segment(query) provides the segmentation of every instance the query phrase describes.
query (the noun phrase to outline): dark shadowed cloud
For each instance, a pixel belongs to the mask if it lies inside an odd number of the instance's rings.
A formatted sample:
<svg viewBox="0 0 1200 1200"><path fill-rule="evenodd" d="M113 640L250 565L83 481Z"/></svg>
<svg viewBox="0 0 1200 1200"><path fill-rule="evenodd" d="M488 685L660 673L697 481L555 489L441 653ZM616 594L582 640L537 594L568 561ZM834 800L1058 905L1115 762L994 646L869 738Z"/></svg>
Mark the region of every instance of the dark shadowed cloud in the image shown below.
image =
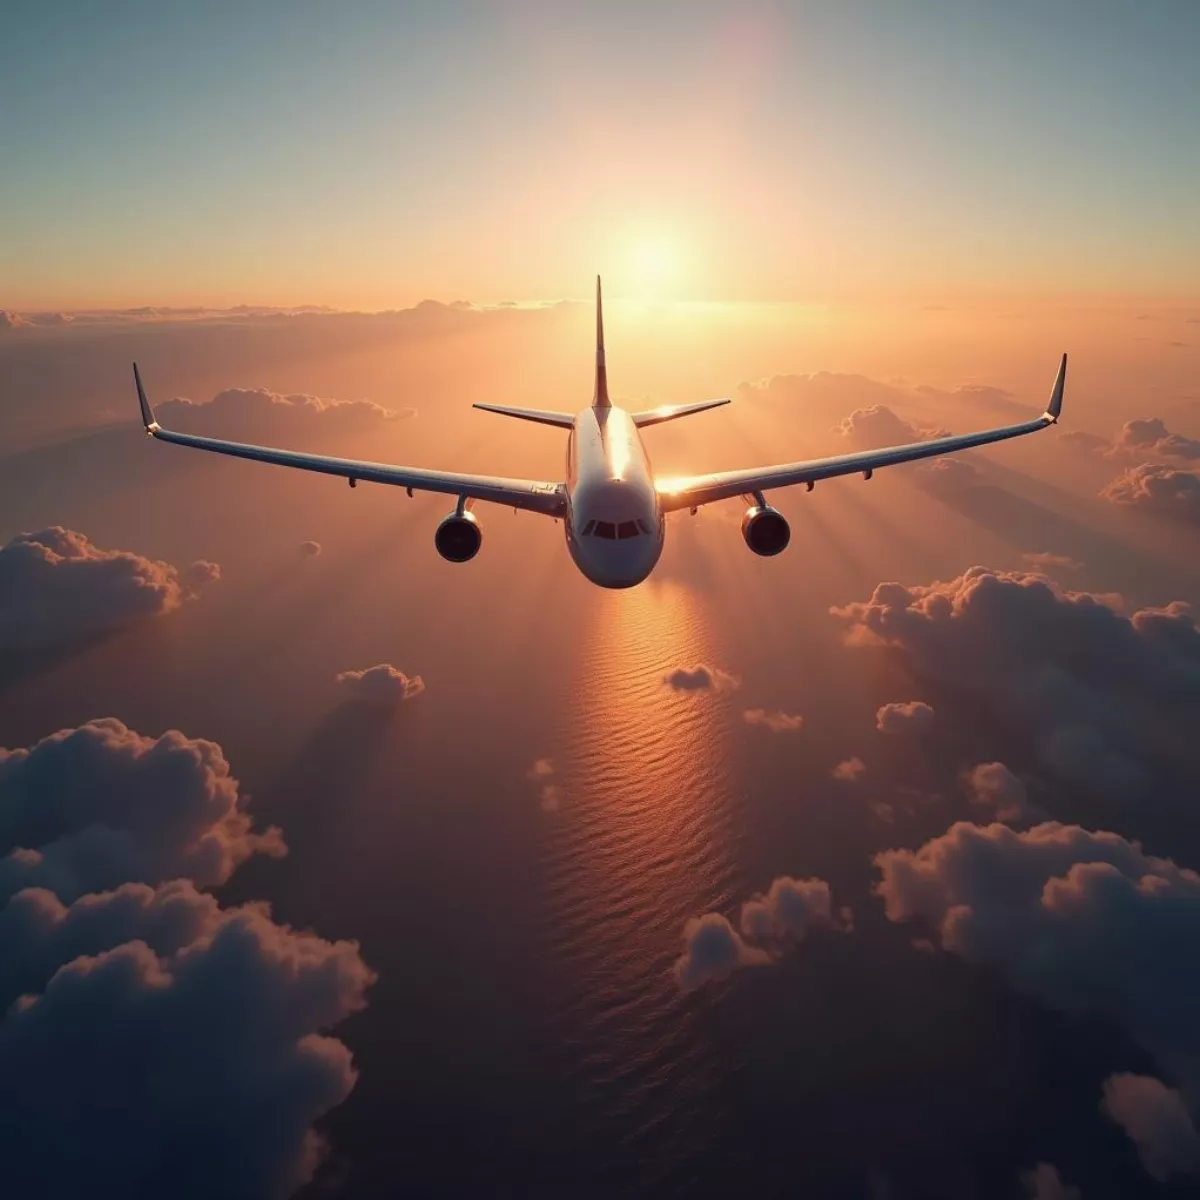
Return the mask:
<svg viewBox="0 0 1200 1200"><path fill-rule="evenodd" d="M350 670L339 673L336 677L336 681L344 697L351 700L384 705L396 704L419 695L426 688L421 676L409 676L390 664L383 663L364 670Z"/></svg>
<svg viewBox="0 0 1200 1200"><path fill-rule="evenodd" d="M332 941L276 923L265 903L226 909L199 887L223 882L249 854L284 851L278 830L255 834L220 746L173 731L153 740L108 717L45 739L26 750L0 751L0 836L12 852L2 863L4 904L0 913L0 1097L0 1144L7 1190L22 1197L96 1195L139 1197L283 1196L310 1178L323 1150L313 1123L348 1096L357 1076L347 1047L324 1032L360 1007L374 976L351 941Z"/></svg>
<svg viewBox="0 0 1200 1200"><path fill-rule="evenodd" d="M1138 1148L1139 1156L1147 1173L1163 1182L1172 1176L1194 1174L1200 1166L1200 1137L1183 1097L1177 1089L1170 1088L1156 1078L1120 1072L1110 1077L1104 1084L1102 1106L1104 1112L1125 1131Z"/></svg>
<svg viewBox="0 0 1200 1200"><path fill-rule="evenodd" d="M26 749L0 750L0 850L8 854L0 863L0 900L27 886L46 887L64 900L131 881L154 883L185 876L202 886L225 883L237 865L255 853L282 854L286 850L278 828L255 832L237 783L218 744L170 730L157 739L141 735L112 717L55 733Z"/></svg>
<svg viewBox="0 0 1200 1200"><path fill-rule="evenodd" d="M1175 771L1195 747L1187 726L1200 712L1200 633L1187 606L1177 603L1128 615L1118 610L1119 599L1063 590L1044 576L974 567L951 581L911 587L889 582L878 586L870 600L832 610L847 623L850 644L899 647L918 676L945 685L972 701L977 718L1028 741L1038 762L1052 774L1098 796L1122 801L1142 796L1157 773Z"/></svg>
<svg viewBox="0 0 1200 1200"><path fill-rule="evenodd" d="M1113 503L1175 518L1189 524L1200 524L1200 472L1175 468L1161 464L1143 463L1128 469L1104 488L1102 496Z"/></svg>
<svg viewBox="0 0 1200 1200"><path fill-rule="evenodd" d="M1171 432L1161 418L1142 418L1126 422L1114 438L1110 454L1114 456L1131 453L1144 457L1148 455L1193 460L1200 459L1200 441Z"/></svg>
<svg viewBox="0 0 1200 1200"><path fill-rule="evenodd" d="M1096 1013L1118 1023L1153 1056L1167 1075L1181 1084L1194 1112L1200 1095L1200 970L1193 949L1200 937L1200 874L1144 852L1139 844L1113 833L1050 822L1019 832L999 823L983 826L962 822L915 850L889 850L875 857L882 877L877 889L893 922L919 918L936 930L943 948L999 971L1018 989L1070 1013ZM1124 1083L1108 1106L1126 1128L1138 1129L1143 1142L1178 1144L1180 1121L1169 1118L1175 1103Z"/></svg>
<svg viewBox="0 0 1200 1200"><path fill-rule="evenodd" d="M674 966L675 977L685 990L693 990L708 982L725 978L741 966L767 966L778 960L788 947L800 941L814 928L840 929L845 927L833 916L829 884L819 879L799 880L785 876L774 880L766 892L756 896L742 905L738 929L721 913L711 912L688 920L683 931L684 949Z"/></svg>
<svg viewBox="0 0 1200 1200"><path fill-rule="evenodd" d="M199 561L182 573L170 564L149 559L129 551L99 549L84 534L56 526L33 533L19 535L0 548L0 648L26 650L69 642L80 637L121 627L137 620L174 610L195 594L196 588L219 577L218 565Z"/></svg>
<svg viewBox="0 0 1200 1200"><path fill-rule="evenodd" d="M895 735L908 733L915 734L928 730L935 721L935 711L929 704L919 701L887 703L879 708L876 715L876 728L881 732Z"/></svg>
<svg viewBox="0 0 1200 1200"><path fill-rule="evenodd" d="M1025 785L1006 765L1000 762L980 763L963 774L964 787L972 804L987 810L989 815L1000 821L1013 822L1026 819L1030 814Z"/></svg>
<svg viewBox="0 0 1200 1200"><path fill-rule="evenodd" d="M1049 1163L1039 1163L1035 1168L1021 1176L1028 1200L1082 1200L1080 1189L1064 1183L1057 1168Z"/></svg>
<svg viewBox="0 0 1200 1200"><path fill-rule="evenodd" d="M693 667L677 667L663 677L663 682L676 691L713 691L734 690L741 684L737 677L721 669L703 664L699 664Z"/></svg>
<svg viewBox="0 0 1200 1200"><path fill-rule="evenodd" d="M743 719L747 724L768 729L774 733L793 732L798 731L803 727L804 721L802 716L778 711L770 712L760 708L744 710Z"/></svg>

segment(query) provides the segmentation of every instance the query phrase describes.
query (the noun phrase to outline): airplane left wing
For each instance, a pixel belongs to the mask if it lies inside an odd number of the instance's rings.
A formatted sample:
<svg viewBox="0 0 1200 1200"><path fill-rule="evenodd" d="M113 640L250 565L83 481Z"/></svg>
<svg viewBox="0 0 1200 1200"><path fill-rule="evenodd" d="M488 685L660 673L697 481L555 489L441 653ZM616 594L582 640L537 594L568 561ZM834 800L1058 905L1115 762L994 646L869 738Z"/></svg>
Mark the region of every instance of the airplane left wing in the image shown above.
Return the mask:
<svg viewBox="0 0 1200 1200"><path fill-rule="evenodd" d="M134 373L143 423L148 435L158 440L226 455L347 478L352 486L360 480L496 503L556 517L564 515L566 506L565 490L559 483L466 474L411 468L262 447L164 430L158 423L146 397L138 369L134 363Z"/></svg>
<svg viewBox="0 0 1200 1200"><path fill-rule="evenodd" d="M801 484L811 485L817 481L848 474L863 473L869 478L874 469L964 450L1028 434L1057 423L1061 411L1068 356L1064 353L1046 411L1040 417L1022 423L969 434L952 436L911 444L777 466L714 473L707 475L656 481L661 510L666 512L695 507L736 496Z"/></svg>

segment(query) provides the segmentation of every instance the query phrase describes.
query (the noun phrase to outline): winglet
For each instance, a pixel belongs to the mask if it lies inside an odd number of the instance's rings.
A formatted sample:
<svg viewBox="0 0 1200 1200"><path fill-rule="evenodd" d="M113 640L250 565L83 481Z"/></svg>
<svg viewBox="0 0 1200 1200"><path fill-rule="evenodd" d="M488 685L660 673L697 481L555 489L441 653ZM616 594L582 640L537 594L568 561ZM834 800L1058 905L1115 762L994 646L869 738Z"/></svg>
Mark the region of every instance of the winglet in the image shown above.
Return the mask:
<svg viewBox="0 0 1200 1200"><path fill-rule="evenodd" d="M1050 418L1053 423L1057 423L1062 408L1067 366L1067 354L1063 353L1059 370L1046 411L1044 415Z"/></svg>
<svg viewBox="0 0 1200 1200"><path fill-rule="evenodd" d="M596 282L596 374L593 407L602 408L611 407L608 390L605 354L602 306L601 279L598 274Z"/></svg>
<svg viewBox="0 0 1200 1200"><path fill-rule="evenodd" d="M133 369L143 424L147 433L153 435L160 427L156 421L152 410L145 393L137 364L133 363Z"/></svg>

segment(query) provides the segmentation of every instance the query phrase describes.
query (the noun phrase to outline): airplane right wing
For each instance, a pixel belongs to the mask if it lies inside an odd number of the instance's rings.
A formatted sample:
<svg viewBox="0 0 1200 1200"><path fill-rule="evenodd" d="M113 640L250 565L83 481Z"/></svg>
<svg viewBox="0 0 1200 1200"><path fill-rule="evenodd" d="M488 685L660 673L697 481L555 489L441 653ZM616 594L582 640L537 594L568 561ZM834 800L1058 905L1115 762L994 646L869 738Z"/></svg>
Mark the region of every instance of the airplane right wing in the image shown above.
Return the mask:
<svg viewBox="0 0 1200 1200"><path fill-rule="evenodd" d="M1018 424L975 433L945 437L906 445L768 467L753 468L685 478L658 480L657 485L662 512L696 507L724 499L803 483L810 486L817 481L847 474L862 473L869 477L875 469L977 447L1038 431L1058 422L1062 406L1067 360L1064 353L1046 411L1038 418Z"/></svg>
<svg viewBox="0 0 1200 1200"><path fill-rule="evenodd" d="M359 480L492 502L556 517L562 516L566 508L565 488L558 483L465 474L411 468L262 447L165 430L159 425L147 400L138 369L134 363L134 373L143 423L148 435L158 440L235 457L312 471L347 478L352 486Z"/></svg>

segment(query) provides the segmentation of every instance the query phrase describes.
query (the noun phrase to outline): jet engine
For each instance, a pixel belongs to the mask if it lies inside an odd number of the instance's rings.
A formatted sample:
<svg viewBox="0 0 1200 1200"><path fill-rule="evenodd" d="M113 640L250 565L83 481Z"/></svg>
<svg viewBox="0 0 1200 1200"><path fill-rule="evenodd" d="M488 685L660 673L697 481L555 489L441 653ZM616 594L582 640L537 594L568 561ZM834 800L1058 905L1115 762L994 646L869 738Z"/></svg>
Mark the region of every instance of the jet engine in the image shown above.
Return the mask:
<svg viewBox="0 0 1200 1200"><path fill-rule="evenodd" d="M451 562L460 563L471 560L478 552L482 543L482 534L478 521L470 511L456 511L442 519L435 533L435 545L438 552L443 558Z"/></svg>
<svg viewBox="0 0 1200 1200"><path fill-rule="evenodd" d="M788 546L790 539L790 526L785 517L777 510L769 506L754 505L747 509L742 522L742 535L749 549L759 556L773 556L779 554Z"/></svg>

